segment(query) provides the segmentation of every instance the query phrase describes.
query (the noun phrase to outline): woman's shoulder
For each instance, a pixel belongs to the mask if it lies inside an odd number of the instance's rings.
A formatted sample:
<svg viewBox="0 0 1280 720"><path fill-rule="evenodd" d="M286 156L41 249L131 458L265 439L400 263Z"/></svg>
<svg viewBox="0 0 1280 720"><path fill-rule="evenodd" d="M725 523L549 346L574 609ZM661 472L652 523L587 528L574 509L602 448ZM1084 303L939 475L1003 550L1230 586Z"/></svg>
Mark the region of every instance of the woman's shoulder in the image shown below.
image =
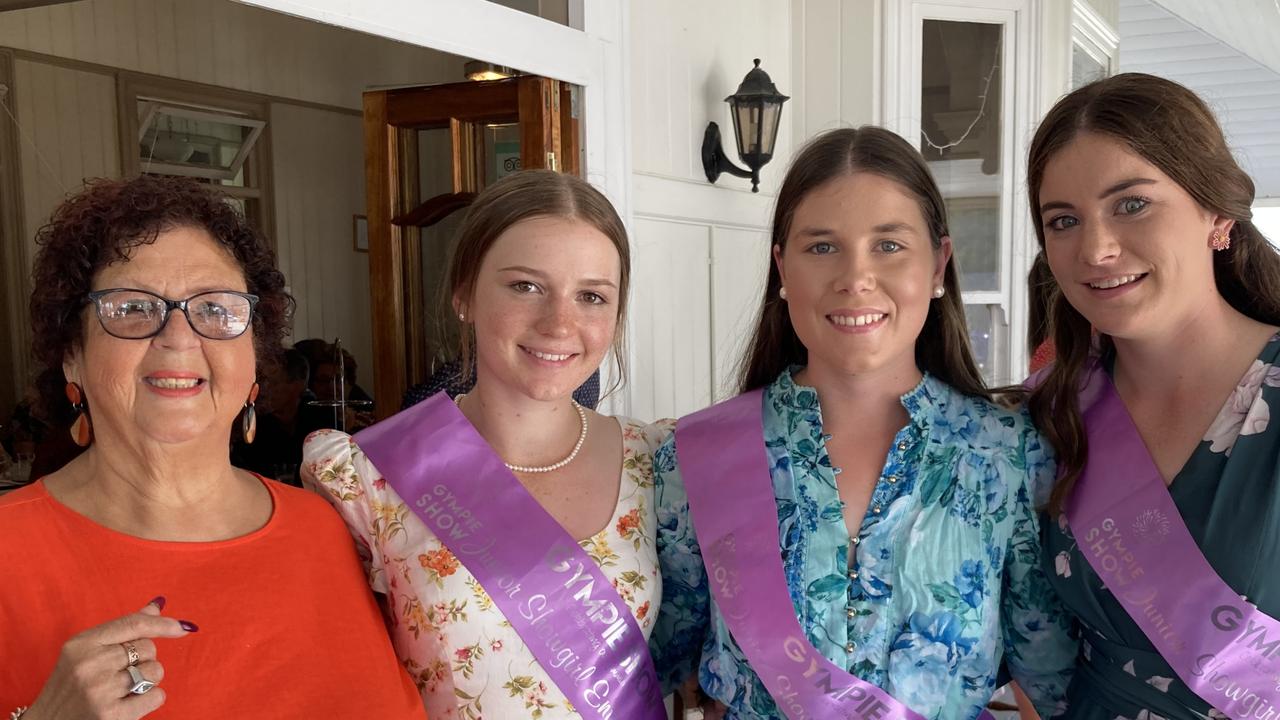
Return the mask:
<svg viewBox="0 0 1280 720"><path fill-rule="evenodd" d="M676 420L669 418L660 419L653 422L646 422L625 416L619 415L614 417L622 429L624 440L641 443L648 448L650 452L655 451L671 436L675 428Z"/></svg>
<svg viewBox="0 0 1280 720"><path fill-rule="evenodd" d="M960 446L977 453L987 455L1021 455L1040 452L1044 445L1044 440L1032 421L1029 410L1023 402L1011 401L1007 398L992 399L966 394L943 383L938 384L945 389L946 401L939 404L938 412L931 423L933 434L942 436L947 444Z"/></svg>
<svg viewBox="0 0 1280 720"><path fill-rule="evenodd" d="M308 434L303 443L303 452L304 462L330 464L349 458L356 446L353 435L340 431L329 429L321 429Z"/></svg>
<svg viewBox="0 0 1280 720"><path fill-rule="evenodd" d="M13 549L23 546L21 541L6 542L1 538L23 538L30 540L32 533L39 533L42 527L47 527L51 514L56 510L51 497L44 487L42 479L8 492L0 497L0 547L6 546Z"/></svg>
<svg viewBox="0 0 1280 720"><path fill-rule="evenodd" d="M347 503L383 493L386 486L385 479L360 448L354 436L335 430L319 430L308 436L303 445L303 457L300 474L304 486L325 494L340 503Z"/></svg>

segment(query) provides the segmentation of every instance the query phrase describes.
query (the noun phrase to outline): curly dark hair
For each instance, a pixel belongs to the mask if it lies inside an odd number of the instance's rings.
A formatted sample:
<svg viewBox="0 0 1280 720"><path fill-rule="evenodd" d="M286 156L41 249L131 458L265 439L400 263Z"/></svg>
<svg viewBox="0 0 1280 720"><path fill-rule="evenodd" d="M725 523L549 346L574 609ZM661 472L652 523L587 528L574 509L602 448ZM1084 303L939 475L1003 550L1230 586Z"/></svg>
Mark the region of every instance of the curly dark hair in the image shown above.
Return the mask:
<svg viewBox="0 0 1280 720"><path fill-rule="evenodd" d="M282 355L282 338L288 333L293 300L285 290L285 278L278 269L274 250L228 199L211 186L190 179L145 175L129 179L91 179L81 191L63 202L35 236L40 247L34 263L30 304L33 355L39 369L38 384L42 406L49 418L63 416L69 408L64 396L63 360L83 341L83 309L95 275L110 263L128 262L135 247L154 242L161 232L178 226L204 229L232 254L244 275L248 291L260 298L255 310L253 332L259 374Z"/></svg>

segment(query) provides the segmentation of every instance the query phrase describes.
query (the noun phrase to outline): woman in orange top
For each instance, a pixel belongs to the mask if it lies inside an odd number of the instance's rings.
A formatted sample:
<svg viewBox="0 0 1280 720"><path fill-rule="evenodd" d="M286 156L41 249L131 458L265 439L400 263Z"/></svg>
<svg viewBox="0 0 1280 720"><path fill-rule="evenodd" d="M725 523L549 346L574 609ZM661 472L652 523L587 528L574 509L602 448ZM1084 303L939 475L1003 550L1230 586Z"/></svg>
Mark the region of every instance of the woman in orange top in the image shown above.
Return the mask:
<svg viewBox="0 0 1280 720"><path fill-rule="evenodd" d="M40 234L31 303L35 350L46 400L64 392L79 414L71 433L88 450L61 469L0 499L0 711L27 720L60 718L425 717L416 690L399 666L343 524L322 499L232 467L227 444L237 418L248 441L255 432L256 362L277 355L291 304L270 248L224 198L196 182L146 176L126 181L96 181L61 206Z"/></svg>

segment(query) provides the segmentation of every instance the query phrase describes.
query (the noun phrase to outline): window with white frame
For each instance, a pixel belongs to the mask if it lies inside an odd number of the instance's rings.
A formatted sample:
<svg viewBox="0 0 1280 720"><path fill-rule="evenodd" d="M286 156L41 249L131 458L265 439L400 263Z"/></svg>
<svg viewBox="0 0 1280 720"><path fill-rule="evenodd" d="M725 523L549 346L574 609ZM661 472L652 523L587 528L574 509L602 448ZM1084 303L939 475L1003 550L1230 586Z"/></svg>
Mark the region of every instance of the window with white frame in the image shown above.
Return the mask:
<svg viewBox="0 0 1280 720"><path fill-rule="evenodd" d="M263 99L244 93L175 80L121 73L119 92L122 153L126 175L149 174L192 177L213 185L270 239L274 238L271 176L267 144L263 140L268 121L268 105Z"/></svg>
<svg viewBox="0 0 1280 720"><path fill-rule="evenodd" d="M1087 0L1073 0L1071 59L1071 88L1075 89L1094 81L1113 75L1118 68L1119 37L1114 28L1094 10Z"/></svg>
<svg viewBox="0 0 1280 720"><path fill-rule="evenodd" d="M1025 204L1025 169L1020 161L1026 154L1026 138L1030 138L1032 13L1037 0L936 0L929 2L886 0L886 44L884 88L885 124L916 143L934 175L944 196L973 350L987 381L1001 384L1020 380L1025 374L1028 353L1020 340L1026 312L1026 269L1034 252L1034 240Z"/></svg>

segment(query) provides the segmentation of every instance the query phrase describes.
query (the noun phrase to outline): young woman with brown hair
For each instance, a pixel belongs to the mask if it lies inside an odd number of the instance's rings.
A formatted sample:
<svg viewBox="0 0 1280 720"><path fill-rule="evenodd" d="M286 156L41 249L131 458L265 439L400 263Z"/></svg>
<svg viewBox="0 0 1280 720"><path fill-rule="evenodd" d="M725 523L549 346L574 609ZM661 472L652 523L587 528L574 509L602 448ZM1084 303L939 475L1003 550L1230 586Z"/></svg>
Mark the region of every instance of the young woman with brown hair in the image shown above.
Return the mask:
<svg viewBox="0 0 1280 720"><path fill-rule="evenodd" d="M311 436L304 449L303 481L321 491L343 515L363 552L370 585L384 600L396 652L416 682L432 718L661 718L664 712L646 645L660 593L654 538L651 450L671 428L597 414L577 404L571 395L599 366L612 346L619 361L631 261L625 228L606 198L580 178L535 169L508 176L482 191L468 210L452 257L448 285L463 344L464 368L477 370L474 388L454 401L442 392L354 436L322 431Z"/></svg>
<svg viewBox="0 0 1280 720"><path fill-rule="evenodd" d="M1193 92L1167 79L1129 72L1080 88L1058 102L1042 123L1032 143L1029 162L1030 202L1043 252L1060 288L1051 312L1058 361L1039 377L1028 405L1037 424L1057 450L1060 475L1049 500L1053 521L1046 522L1045 565L1054 585L1077 619L1084 638L1079 670L1069 691L1067 717L1092 719L1135 718L1271 717L1277 713L1279 664L1266 651L1280 634L1280 578L1268 565L1280 550L1280 484L1276 483L1280 427L1270 426L1269 406L1279 401L1280 257L1250 221L1254 184L1236 162L1211 111Z"/></svg>
<svg viewBox="0 0 1280 720"><path fill-rule="evenodd" d="M815 138L796 157L779 192L771 239L773 257L758 325L742 373L741 396L679 421L675 435L654 457L664 601L651 644L660 674L670 688L687 677L701 650L700 685L734 717L910 717L972 719L993 695L1002 658L1045 714L1056 709L1075 653L1064 612L1056 608L1039 562L1038 524L1031 500L1033 483L1052 476L1052 463L1027 416L994 404L971 356L943 200L922 158L906 141L884 129L865 127L832 131Z"/></svg>

